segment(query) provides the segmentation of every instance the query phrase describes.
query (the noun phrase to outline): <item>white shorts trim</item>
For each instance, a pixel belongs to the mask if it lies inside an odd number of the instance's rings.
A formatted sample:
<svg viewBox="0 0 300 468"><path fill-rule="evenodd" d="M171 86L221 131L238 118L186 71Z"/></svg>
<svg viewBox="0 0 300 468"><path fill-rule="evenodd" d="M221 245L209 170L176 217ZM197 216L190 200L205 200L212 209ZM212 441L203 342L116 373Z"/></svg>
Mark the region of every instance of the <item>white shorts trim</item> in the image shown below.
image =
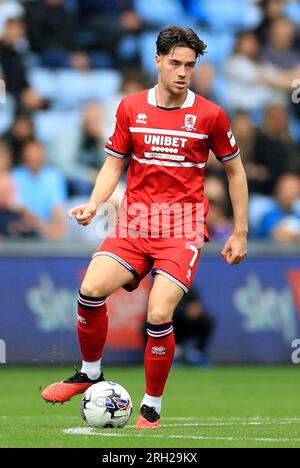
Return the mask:
<svg viewBox="0 0 300 468"><path fill-rule="evenodd" d="M168 273L162 270L156 268L152 270L152 274L153 276L156 274L160 274L176 284L181 287L184 291L186 293L188 292L188 288L181 282Z"/></svg>
<svg viewBox="0 0 300 468"><path fill-rule="evenodd" d="M108 256L114 259L120 263L127 269L136 277L134 278L138 277L138 275L136 271L133 267L120 257L115 254L112 253L107 251L98 251L100 252L95 252L92 258L99 256Z"/></svg>

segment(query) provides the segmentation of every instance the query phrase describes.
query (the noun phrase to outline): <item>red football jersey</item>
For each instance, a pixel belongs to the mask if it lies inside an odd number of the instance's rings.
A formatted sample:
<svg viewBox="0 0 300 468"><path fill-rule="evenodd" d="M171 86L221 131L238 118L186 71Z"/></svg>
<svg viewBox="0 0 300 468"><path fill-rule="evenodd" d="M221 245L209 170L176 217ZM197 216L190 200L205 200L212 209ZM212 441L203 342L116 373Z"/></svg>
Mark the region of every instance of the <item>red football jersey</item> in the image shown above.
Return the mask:
<svg viewBox="0 0 300 468"><path fill-rule="evenodd" d="M158 107L156 103L156 87L125 97L120 103L116 115L112 133L108 139L105 149L106 153L118 158L129 158L129 165L127 175L127 190L119 214L119 221L126 218L127 223L138 215L140 220L143 213L147 223L140 227L141 232L146 225L153 236L157 235L152 225L150 230L151 207L163 204L177 207L171 214L174 223L182 223L184 218L174 214L177 208L185 206L194 213L197 205L202 204L204 219L203 232L205 240L209 239L204 220L208 210L208 202L204 194L205 169L210 149L220 161L226 161L236 157L240 152L232 133L227 115L219 106L188 90L186 99L181 107L169 109ZM161 234L162 229L160 218L158 229Z"/></svg>

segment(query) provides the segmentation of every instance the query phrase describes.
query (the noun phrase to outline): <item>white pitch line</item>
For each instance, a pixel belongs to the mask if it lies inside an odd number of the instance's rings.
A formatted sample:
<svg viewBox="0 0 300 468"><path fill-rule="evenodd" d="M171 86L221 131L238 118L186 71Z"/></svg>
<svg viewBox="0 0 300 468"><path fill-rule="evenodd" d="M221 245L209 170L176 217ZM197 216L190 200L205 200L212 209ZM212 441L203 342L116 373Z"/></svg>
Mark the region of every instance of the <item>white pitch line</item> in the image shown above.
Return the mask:
<svg viewBox="0 0 300 468"><path fill-rule="evenodd" d="M15 418L28 420L30 419L39 418L42 416L38 415L34 415L30 416L26 415L20 416L14 415L12 416L0 416L0 420L6 420L10 418ZM52 414L51 419L66 420L77 420L79 419L78 416L61 416L53 415Z"/></svg>
<svg viewBox="0 0 300 468"><path fill-rule="evenodd" d="M277 438L250 438L236 437L238 438L232 437L207 437L201 436L175 435L171 435L168 437L173 438L187 439L204 440L217 440L238 441L245 441L266 442L300 442L300 439Z"/></svg>
<svg viewBox="0 0 300 468"><path fill-rule="evenodd" d="M168 438L173 439L207 440L229 441L233 442L238 441L267 442L300 442L300 439L278 438L260 438L226 437L218 437L183 435L155 435L149 434L149 438L157 438L164 439ZM92 428L72 428L63 430L64 433L70 435L88 435L105 437L120 438L126 438L131 437L131 434L121 434L105 432L97 432ZM144 434L135 434L135 438L145 438Z"/></svg>
<svg viewBox="0 0 300 468"><path fill-rule="evenodd" d="M300 424L300 421L265 421L249 421L247 422L226 422L204 423L192 423L170 424L162 424L161 427L201 427L203 426L208 427L223 426L221 427L228 426L249 426L272 425L283 425Z"/></svg>
<svg viewBox="0 0 300 468"><path fill-rule="evenodd" d="M162 419L168 421L166 420L175 421L238 421L236 422L245 421L293 421L297 422L298 420L300 423L300 418L280 418L264 417L256 416L254 417L248 417L250 418L244 417L245 418L237 417L227 417L229 418L223 417L190 417L184 418L186 417L163 417Z"/></svg>
<svg viewBox="0 0 300 468"><path fill-rule="evenodd" d="M187 439L204 440L213 440L240 441L245 441L266 442L300 442L300 439L277 438L250 438L244 437L246 438L240 437L209 437L199 436L179 435L171 435L168 437L173 438Z"/></svg>
<svg viewBox="0 0 300 468"><path fill-rule="evenodd" d="M160 426L161 428L182 427L229 427L246 426L244 427L253 426L262 426L267 425L271 426L278 425L285 425L300 424L300 420L295 422L296 421L279 421L277 420L273 422L269 421L250 421L241 423L233 422L226 423L226 422L202 423L191 423L169 424L161 424ZM131 429L135 426L127 424L125 429Z"/></svg>
<svg viewBox="0 0 300 468"><path fill-rule="evenodd" d="M252 426L268 426L281 425L290 425L295 424L295 421L273 421L275 422L267 421L248 421L250 422L236 423L217 422L213 423L192 423L170 424L161 424L160 427L163 428L187 427L230 427L243 426L247 427ZM135 426L131 425L127 425L125 429L131 429ZM296 424L300 424L300 421L297 421ZM92 427L88 429L93 429Z"/></svg>

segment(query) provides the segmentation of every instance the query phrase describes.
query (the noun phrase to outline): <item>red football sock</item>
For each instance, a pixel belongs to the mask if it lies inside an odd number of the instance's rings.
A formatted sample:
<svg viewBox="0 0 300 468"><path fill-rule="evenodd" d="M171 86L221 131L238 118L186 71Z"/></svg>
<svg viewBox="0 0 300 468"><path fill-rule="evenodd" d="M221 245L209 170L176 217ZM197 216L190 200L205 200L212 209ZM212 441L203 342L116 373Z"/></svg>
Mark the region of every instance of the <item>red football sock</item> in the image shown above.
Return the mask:
<svg viewBox="0 0 300 468"><path fill-rule="evenodd" d="M173 330L173 322L172 321L158 325L148 323L147 326L148 339L145 352L145 366L146 388L146 393L152 396L159 397L163 395L164 389L173 360L175 351L175 342Z"/></svg>
<svg viewBox="0 0 300 468"><path fill-rule="evenodd" d="M94 362L100 359L102 356L108 329L108 319L106 303L106 297L89 297L84 295L79 292L78 301L78 315L77 330L80 347L83 360L87 362Z"/></svg>

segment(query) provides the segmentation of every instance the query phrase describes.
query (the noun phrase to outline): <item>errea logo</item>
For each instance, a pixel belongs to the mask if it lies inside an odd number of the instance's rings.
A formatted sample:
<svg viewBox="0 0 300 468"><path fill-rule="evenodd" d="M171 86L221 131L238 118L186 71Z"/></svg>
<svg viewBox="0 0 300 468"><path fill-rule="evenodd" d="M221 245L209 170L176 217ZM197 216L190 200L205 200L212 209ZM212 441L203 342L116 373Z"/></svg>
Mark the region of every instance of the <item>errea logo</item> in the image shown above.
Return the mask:
<svg viewBox="0 0 300 468"><path fill-rule="evenodd" d="M147 120L148 116L147 115L143 113L139 113L137 116L136 123L141 124L147 124Z"/></svg>

